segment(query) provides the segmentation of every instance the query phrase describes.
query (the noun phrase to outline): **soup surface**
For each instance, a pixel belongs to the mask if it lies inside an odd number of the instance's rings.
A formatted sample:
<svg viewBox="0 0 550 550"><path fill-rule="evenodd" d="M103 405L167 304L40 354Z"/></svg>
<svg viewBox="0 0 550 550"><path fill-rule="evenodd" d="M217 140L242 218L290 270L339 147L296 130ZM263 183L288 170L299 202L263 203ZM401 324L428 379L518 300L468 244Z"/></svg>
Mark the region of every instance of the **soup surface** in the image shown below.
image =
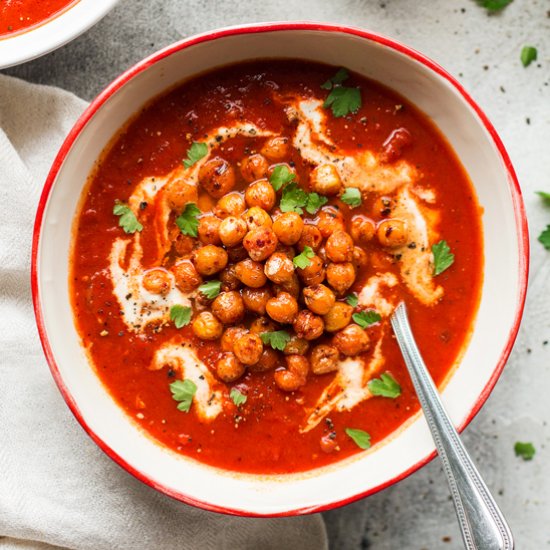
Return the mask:
<svg viewBox="0 0 550 550"><path fill-rule="evenodd" d="M419 405L388 321L397 303L405 300L418 343L435 382L441 384L456 362L469 336L479 299L483 262L480 210L471 183L449 146L427 118L402 97L379 85L342 69L307 62L271 60L227 67L190 80L149 104L112 140L90 181L75 221L71 289L76 325L98 375L121 407L152 437L179 453L224 469L256 473L289 473L315 468L343 459L383 440L418 410Z"/></svg>
<svg viewBox="0 0 550 550"><path fill-rule="evenodd" d="M2 0L0 3L0 37L19 32L39 24L54 16L64 9L79 0Z"/></svg>

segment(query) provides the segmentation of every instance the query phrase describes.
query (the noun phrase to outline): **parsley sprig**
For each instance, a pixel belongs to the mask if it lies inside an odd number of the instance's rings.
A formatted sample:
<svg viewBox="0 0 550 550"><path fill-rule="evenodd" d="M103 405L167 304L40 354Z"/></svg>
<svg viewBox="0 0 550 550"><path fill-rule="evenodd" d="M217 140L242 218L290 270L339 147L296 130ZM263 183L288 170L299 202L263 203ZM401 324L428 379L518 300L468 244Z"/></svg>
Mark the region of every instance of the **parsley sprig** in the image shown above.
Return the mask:
<svg viewBox="0 0 550 550"><path fill-rule="evenodd" d="M331 90L323 105L326 108L330 107L334 116L339 117L345 116L351 113L356 113L362 105L360 88L346 87L342 83L350 77L347 69L341 68L334 76L321 85L321 88Z"/></svg>
<svg viewBox="0 0 550 550"><path fill-rule="evenodd" d="M485 8L488 12L492 13L500 11L510 4L514 0L477 0L477 2L480 6Z"/></svg>
<svg viewBox="0 0 550 550"><path fill-rule="evenodd" d="M170 310L170 318L174 323L175 327L179 329L189 324L191 320L192 312L191 307L187 306L177 305L173 305Z"/></svg>
<svg viewBox="0 0 550 550"><path fill-rule="evenodd" d="M374 324L380 322L381 318L380 314L373 310L367 310L352 314L352 318L361 328L365 329Z"/></svg>
<svg viewBox="0 0 550 550"><path fill-rule="evenodd" d="M192 380L187 379L183 380L177 380L169 385L174 400L179 402L177 406L178 410L185 412L189 412L194 396L197 390L196 384Z"/></svg>
<svg viewBox="0 0 550 550"><path fill-rule="evenodd" d="M521 61L524 67L528 67L533 61L537 60L538 52L536 48L529 45L527 45L522 48L520 56Z"/></svg>
<svg viewBox="0 0 550 550"><path fill-rule="evenodd" d="M360 429L350 428L346 428L345 432L355 443L359 447L364 450L368 449L371 445L371 436L365 431Z"/></svg>
<svg viewBox="0 0 550 550"><path fill-rule="evenodd" d="M238 388L232 388L230 392L230 397L234 404L238 407L246 403L247 400L247 396L242 393Z"/></svg>
<svg viewBox="0 0 550 550"><path fill-rule="evenodd" d="M375 378L370 380L367 385L371 394L375 396L381 396L391 398L398 398L401 394L401 386L390 373L386 372L387 373L382 373L379 379Z"/></svg>
<svg viewBox="0 0 550 550"><path fill-rule="evenodd" d="M221 281L217 280L212 280L204 283L198 287L199 291L208 299L212 299L216 298L219 294L221 289Z"/></svg>
<svg viewBox="0 0 550 550"><path fill-rule="evenodd" d="M198 216L201 212L197 205L193 203L188 203L185 207L184 211L176 219L176 224L179 228L183 235L187 235L193 237L197 237L198 233L198 227L199 223Z"/></svg>
<svg viewBox="0 0 550 550"><path fill-rule="evenodd" d="M131 234L135 233L136 231L140 232L143 230L143 226L138 220L134 213L128 205L117 200L113 208L113 214L119 217L119 225L126 233Z"/></svg>
<svg viewBox="0 0 550 550"><path fill-rule="evenodd" d="M314 215L322 206L328 202L327 198L316 193L315 192L309 193L299 187L297 183L290 183L284 187L280 204L280 208L282 212L295 212L302 215L304 207L309 214Z"/></svg>
<svg viewBox="0 0 550 550"><path fill-rule="evenodd" d="M305 269L311 265L311 259L316 255L312 248L306 245L301 253L293 258L293 263L296 268Z"/></svg>
<svg viewBox="0 0 550 550"><path fill-rule="evenodd" d="M433 276L436 276L440 274L450 267L454 262L455 258L454 254L450 252L450 249L446 241L442 240L432 246L433 260Z"/></svg>
<svg viewBox="0 0 550 550"><path fill-rule="evenodd" d="M348 187L340 197L341 200L352 208L355 208L361 205L362 201L361 191L357 188L352 187Z"/></svg>
<svg viewBox="0 0 550 550"><path fill-rule="evenodd" d="M293 181L295 179L295 175L287 166L283 164L284 165L277 165L273 170L269 178L271 184L275 191L279 191L282 187Z"/></svg>
<svg viewBox="0 0 550 550"><path fill-rule="evenodd" d="M534 456L536 451L534 445L529 442L516 442L514 448L516 456L520 457L527 461L532 459Z"/></svg>
<svg viewBox="0 0 550 550"><path fill-rule="evenodd" d="M283 351L290 340L290 334L283 330L279 331L267 332L260 334L261 339L264 344L269 344L272 348L276 350Z"/></svg>
<svg viewBox="0 0 550 550"><path fill-rule="evenodd" d="M197 162L208 154L208 144L199 142L194 142L188 150L187 153L187 158L183 160L183 163L186 168L190 168L192 166Z"/></svg>

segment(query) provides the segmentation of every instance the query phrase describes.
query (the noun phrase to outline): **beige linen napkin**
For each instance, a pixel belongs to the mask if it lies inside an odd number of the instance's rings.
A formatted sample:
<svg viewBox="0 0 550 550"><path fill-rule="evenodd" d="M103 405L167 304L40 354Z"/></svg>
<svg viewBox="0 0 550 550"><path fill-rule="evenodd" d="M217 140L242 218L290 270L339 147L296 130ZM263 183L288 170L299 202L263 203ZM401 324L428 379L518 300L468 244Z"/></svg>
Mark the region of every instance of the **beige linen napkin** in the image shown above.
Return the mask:
<svg viewBox="0 0 550 550"><path fill-rule="evenodd" d="M322 550L327 547L325 528L320 516L284 519L244 519L205 512L175 501L142 484L119 467L100 451L79 426L64 403L51 377L39 344L32 311L29 276L31 240L35 211L41 188L56 151L86 103L71 94L54 88L33 85L0 74L0 548L45 548L44 544L76 549L199 549L278 549Z"/></svg>

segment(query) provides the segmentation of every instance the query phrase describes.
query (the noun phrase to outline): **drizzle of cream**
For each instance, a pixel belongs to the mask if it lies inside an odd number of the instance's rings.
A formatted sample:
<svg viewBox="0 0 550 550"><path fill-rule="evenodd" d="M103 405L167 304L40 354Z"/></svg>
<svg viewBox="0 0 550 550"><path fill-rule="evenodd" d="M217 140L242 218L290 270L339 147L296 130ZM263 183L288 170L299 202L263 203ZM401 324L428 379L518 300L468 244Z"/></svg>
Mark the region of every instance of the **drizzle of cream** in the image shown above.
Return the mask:
<svg viewBox="0 0 550 550"><path fill-rule="evenodd" d="M381 316L386 317L392 314L395 307L386 297L384 297L382 292L384 288L394 288L398 283L398 279L392 272L387 272L371 276L365 284L358 295L358 299L359 305L375 309Z"/></svg>
<svg viewBox="0 0 550 550"><path fill-rule="evenodd" d="M213 376L204 364L190 348L178 343L166 342L155 353L152 363L149 368L153 370L158 370L164 367L169 367L177 371L182 380L187 379L195 383L197 387L192 406L201 422L211 422L222 412L223 408L224 393L220 384Z"/></svg>

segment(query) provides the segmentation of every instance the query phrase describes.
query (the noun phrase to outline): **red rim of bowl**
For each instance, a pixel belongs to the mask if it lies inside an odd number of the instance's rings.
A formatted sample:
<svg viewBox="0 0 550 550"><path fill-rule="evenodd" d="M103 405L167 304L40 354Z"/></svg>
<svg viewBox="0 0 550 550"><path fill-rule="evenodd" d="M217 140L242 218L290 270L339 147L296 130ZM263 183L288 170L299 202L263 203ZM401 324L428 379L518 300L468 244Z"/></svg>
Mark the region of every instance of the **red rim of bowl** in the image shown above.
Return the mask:
<svg viewBox="0 0 550 550"><path fill-rule="evenodd" d="M38 206L34 225L31 262L31 285L34 309L39 335L46 358L53 376L67 404L78 421L87 433L106 454L128 472L146 484L175 499L210 511L250 517L264 517L291 516L326 511L353 502L382 490L409 476L435 457L435 450L430 454L399 475L375 487L331 503L273 513L263 513L220 506L201 501L157 482L132 466L103 441L88 425L62 378L53 355L45 328L40 301L37 264L42 222L49 195L58 173L75 140L91 118L111 96L135 76L169 55L191 46L225 37L244 34L294 30L333 32L349 34L381 44L409 57L425 66L449 82L476 113L495 144L507 171L509 185L513 203L518 240L519 256L519 293L513 325L499 360L489 380L470 411L466 419L457 429L461 432L476 415L489 396L503 370L517 336L525 303L529 266L529 240L526 216L520 186L508 154L499 136L487 117L462 86L443 68L419 52L398 42L375 33L352 27L312 22L272 22L220 29L194 36L169 46L138 63L122 74L97 96L76 122L61 147L48 174Z"/></svg>

